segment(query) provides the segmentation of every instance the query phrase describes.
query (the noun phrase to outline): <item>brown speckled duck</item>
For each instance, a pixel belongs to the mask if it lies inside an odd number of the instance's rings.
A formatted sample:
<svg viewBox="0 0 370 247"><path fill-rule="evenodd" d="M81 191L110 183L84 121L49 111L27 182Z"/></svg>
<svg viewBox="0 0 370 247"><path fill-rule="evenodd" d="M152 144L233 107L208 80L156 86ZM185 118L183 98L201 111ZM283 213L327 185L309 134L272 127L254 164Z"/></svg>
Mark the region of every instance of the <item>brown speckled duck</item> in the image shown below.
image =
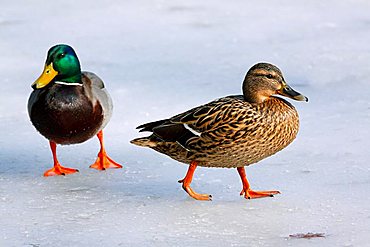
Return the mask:
<svg viewBox="0 0 370 247"><path fill-rule="evenodd" d="M282 98L273 96L277 94L301 101L308 101L308 98L293 90L285 81L280 69L270 63L257 63L247 73L243 85L243 95L239 95L224 97L164 120L144 124L137 127L141 131L148 131L153 133L149 136L132 140L131 143L141 146L149 147L176 160L190 165L185 178L179 181L186 192L196 200L211 200L211 195L195 193L190 186L196 166L236 168L242 180L243 188L240 194L249 199L273 196L280 193L279 191L256 191L252 190L246 177L244 166L248 166L276 153L291 143L296 137L299 127L299 116L294 106Z"/></svg>
<svg viewBox="0 0 370 247"><path fill-rule="evenodd" d="M81 72L79 60L73 48L67 45L60 44L49 49L43 73L32 85L33 89L28 102L28 111L32 123L39 132L49 140L54 162L54 167L44 173L44 176L66 175L77 172L79 170L61 166L57 158L56 149L56 144L70 144L81 143L91 138L96 135L99 139L101 148L99 152L96 162L89 167L101 170L108 168L121 168L122 166L111 159L106 153L103 142L103 134L102 130L108 122L112 113L112 102L102 80L92 72Z"/></svg>

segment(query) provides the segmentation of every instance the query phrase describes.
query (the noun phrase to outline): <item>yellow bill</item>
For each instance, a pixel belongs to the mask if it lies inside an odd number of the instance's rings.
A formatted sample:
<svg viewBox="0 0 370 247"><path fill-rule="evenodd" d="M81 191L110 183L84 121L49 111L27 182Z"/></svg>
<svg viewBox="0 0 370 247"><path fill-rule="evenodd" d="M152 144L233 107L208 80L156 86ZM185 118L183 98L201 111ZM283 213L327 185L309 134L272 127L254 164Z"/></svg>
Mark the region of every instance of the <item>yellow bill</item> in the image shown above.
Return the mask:
<svg viewBox="0 0 370 247"><path fill-rule="evenodd" d="M32 85L33 88L39 89L44 87L50 83L55 77L58 73L53 67L53 63L48 64L50 65L45 65L44 69L41 75Z"/></svg>

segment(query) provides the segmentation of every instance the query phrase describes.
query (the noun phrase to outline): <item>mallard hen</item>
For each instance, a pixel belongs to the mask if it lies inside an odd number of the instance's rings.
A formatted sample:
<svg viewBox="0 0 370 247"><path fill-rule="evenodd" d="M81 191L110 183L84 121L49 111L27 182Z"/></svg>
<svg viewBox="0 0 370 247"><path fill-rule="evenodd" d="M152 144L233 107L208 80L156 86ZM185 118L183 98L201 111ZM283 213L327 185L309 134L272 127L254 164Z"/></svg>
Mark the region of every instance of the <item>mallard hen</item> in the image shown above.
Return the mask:
<svg viewBox="0 0 370 247"><path fill-rule="evenodd" d="M199 194L193 191L190 186L196 166L236 168L242 180L243 188L240 194L249 199L271 196L279 193L279 191L255 191L251 189L246 176L244 167L248 166L274 154L286 147L295 139L299 128L299 116L293 105L287 101L274 95L278 94L300 101L308 101L308 98L293 90L285 81L280 69L270 63L259 63L250 68L245 77L243 84L243 95L239 95L224 97L182 113L170 118L137 126L140 132L146 131L153 132L150 136L132 140L131 143L141 146L149 147L180 162L190 164L188 171L184 179L179 181L186 192L192 197L199 200L211 200L211 196L207 194Z"/></svg>

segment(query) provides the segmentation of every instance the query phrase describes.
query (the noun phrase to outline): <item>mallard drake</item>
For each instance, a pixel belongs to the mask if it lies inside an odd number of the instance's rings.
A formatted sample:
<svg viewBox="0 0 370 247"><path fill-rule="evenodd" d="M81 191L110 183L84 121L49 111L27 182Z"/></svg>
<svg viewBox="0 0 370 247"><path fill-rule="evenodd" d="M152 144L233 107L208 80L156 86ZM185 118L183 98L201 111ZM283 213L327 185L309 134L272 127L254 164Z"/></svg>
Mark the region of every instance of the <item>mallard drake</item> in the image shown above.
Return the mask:
<svg viewBox="0 0 370 247"><path fill-rule="evenodd" d="M185 178L179 181L186 192L192 197L199 200L211 200L211 195L195 193L190 186L196 166L236 168L242 180L243 188L240 194L249 199L272 196L281 192L277 191L255 191L251 189L247 179L244 167L250 165L276 153L284 148L294 140L299 128L299 116L294 106L282 98L273 96L277 94L288 97L298 101L308 101L308 98L293 90L285 81L280 69L270 63L258 63L249 69L242 84L243 95L237 95L221 98L204 105L197 107L167 119L157 121L144 124L137 127L141 132L146 131L153 132L150 136L132 140L131 143L141 146L151 148L176 160L190 165Z"/></svg>
<svg viewBox="0 0 370 247"><path fill-rule="evenodd" d="M54 162L54 167L44 173L44 176L64 175L78 172L78 170L61 166L57 158L56 151L56 144L63 144L61 145L81 143L97 135L101 147L96 162L89 167L101 170L108 168L121 168L122 166L107 156L104 146L102 129L107 125L112 113L112 102L102 80L96 75L90 72L81 72L80 63L75 52L72 47L62 44L53 46L49 49L44 69L41 75L32 85L33 91L30 96L28 103L28 112L32 123L35 127L43 136L49 140Z"/></svg>

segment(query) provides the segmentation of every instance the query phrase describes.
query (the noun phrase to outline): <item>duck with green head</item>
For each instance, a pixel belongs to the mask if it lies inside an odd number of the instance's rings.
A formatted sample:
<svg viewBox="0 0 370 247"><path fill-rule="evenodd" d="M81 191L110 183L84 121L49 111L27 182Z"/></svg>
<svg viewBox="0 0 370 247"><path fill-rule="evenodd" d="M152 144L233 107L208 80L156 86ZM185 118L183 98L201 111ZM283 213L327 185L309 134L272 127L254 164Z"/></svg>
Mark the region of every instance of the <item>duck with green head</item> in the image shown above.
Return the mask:
<svg viewBox="0 0 370 247"><path fill-rule="evenodd" d="M170 118L145 124L139 126L140 131L148 131L153 133L149 136L135 139L130 142L140 146L151 148L180 162L190 164L185 178L179 181L186 192L192 197L199 200L211 200L211 196L207 194L199 194L193 191L190 186L196 166L236 168L242 181L243 188L240 194L249 199L272 196L279 193L279 191L256 191L252 190L246 176L244 167L250 165L276 153L284 148L294 140L298 132L299 126L299 119L297 111L292 104L277 95L284 96L299 101L309 101L306 97L292 89L285 81L280 69L270 63L258 63L249 69L243 83L243 95L236 95L224 97L174 116Z"/></svg>
<svg viewBox="0 0 370 247"><path fill-rule="evenodd" d="M30 96L28 103L28 111L32 123L39 132L49 140L54 160L54 167L44 173L44 176L64 175L77 172L79 170L61 166L57 158L56 151L56 145L60 144L64 145L81 143L91 138L96 135L99 139L101 147L96 162L89 167L101 170L109 168L121 168L122 166L107 156L104 146L103 139L103 129L109 121L112 113L112 102L102 80L92 72L81 72L80 63L75 52L72 47L62 44L53 46L49 49L46 60L44 70L41 75L32 85L33 91Z"/></svg>

